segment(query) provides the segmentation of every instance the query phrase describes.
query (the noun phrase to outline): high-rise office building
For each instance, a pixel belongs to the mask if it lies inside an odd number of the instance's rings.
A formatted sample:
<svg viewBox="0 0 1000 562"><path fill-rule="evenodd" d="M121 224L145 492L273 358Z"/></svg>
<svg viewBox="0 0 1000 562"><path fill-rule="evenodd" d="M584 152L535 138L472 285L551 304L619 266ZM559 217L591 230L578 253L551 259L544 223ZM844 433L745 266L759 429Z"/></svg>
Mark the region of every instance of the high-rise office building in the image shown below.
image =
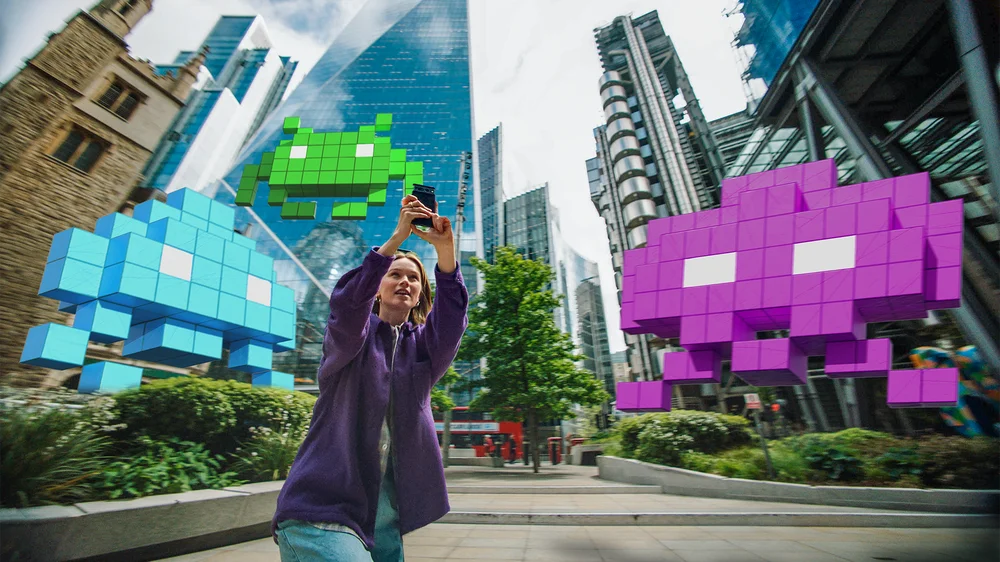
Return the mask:
<svg viewBox="0 0 1000 562"><path fill-rule="evenodd" d="M504 201L504 229L503 244L513 246L526 259L541 260L554 268L558 263L556 246L558 242L557 235L557 219L548 194L548 183Z"/></svg>
<svg viewBox="0 0 1000 562"><path fill-rule="evenodd" d="M583 359L581 366L595 375L613 399L615 392L614 376L601 287L597 264L581 256L567 246L565 252L569 266L566 269L566 299L568 303L567 309L572 313L570 323L574 340Z"/></svg>
<svg viewBox="0 0 1000 562"><path fill-rule="evenodd" d="M698 211L718 205L718 190L726 171L726 159L714 132L705 117L676 50L654 11L638 17L620 16L608 25L595 30L595 39L605 72L599 79L599 90L607 123L594 130L597 156L587 162L591 198L607 225L616 280L620 288L623 251L646 245L646 223L654 218ZM626 336L633 374L637 379L650 380L660 371L656 353L667 345L655 336ZM686 104L681 109L673 103L679 93Z"/></svg>
<svg viewBox="0 0 1000 562"><path fill-rule="evenodd" d="M504 198L502 168L502 125L499 125L478 139L479 184L481 193L482 226L484 253L486 261L493 262L495 247L502 245L504 238Z"/></svg>
<svg viewBox="0 0 1000 562"><path fill-rule="evenodd" d="M215 199L233 203L244 164L259 163L262 153L273 150L283 138L282 125L285 117L300 116L302 125L318 132L351 130L374 124L376 113L392 113L391 139L394 148L407 148L407 160L423 161L424 183L436 187L440 213L453 218L459 242L463 272L470 291L476 290L476 274L467 261L480 247L478 186L472 166L474 153L467 0L369 0L328 48L304 80L264 121L218 186ZM298 384L314 382L321 355L330 291L343 274L360 264L367 251L388 239L398 221L398 205L403 195L403 181L389 182L386 206L369 208L365 220L331 222L333 198L319 199L316 221L281 220L280 208L267 206L268 189L260 189L252 207L238 208L237 225L250 226L250 235L258 240L258 249L275 257L280 283L295 289L298 304L298 349L275 361L275 369L295 374ZM429 272L436 266L436 256L431 246L412 235L403 247L419 254Z"/></svg>
<svg viewBox="0 0 1000 562"><path fill-rule="evenodd" d="M222 16L203 42L202 86L164 136L144 170L145 186L168 192L185 187L204 191L229 170L240 149L268 114L280 103L297 65L287 57L280 57L275 50L263 20L260 16ZM158 65L159 72L167 72L195 55L190 51L181 51L173 64Z"/></svg>

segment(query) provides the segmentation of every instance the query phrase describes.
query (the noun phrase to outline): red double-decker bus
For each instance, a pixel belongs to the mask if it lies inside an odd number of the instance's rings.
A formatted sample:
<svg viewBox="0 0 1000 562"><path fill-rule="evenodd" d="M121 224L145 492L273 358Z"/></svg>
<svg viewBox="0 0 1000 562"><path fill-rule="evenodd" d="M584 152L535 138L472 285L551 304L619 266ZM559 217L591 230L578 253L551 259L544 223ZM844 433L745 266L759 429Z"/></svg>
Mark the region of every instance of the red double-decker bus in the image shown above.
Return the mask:
<svg viewBox="0 0 1000 562"><path fill-rule="evenodd" d="M485 438L489 435L493 442L500 445L500 456L505 459L510 459L510 443L516 443L516 458L522 458L523 450L523 431L521 422L506 422L489 419L481 413L469 411L468 407L460 406L453 409L452 415L450 443L454 449L471 449L475 451L478 458L486 456ZM441 443L444 423L442 413L435 412L434 419L439 443Z"/></svg>

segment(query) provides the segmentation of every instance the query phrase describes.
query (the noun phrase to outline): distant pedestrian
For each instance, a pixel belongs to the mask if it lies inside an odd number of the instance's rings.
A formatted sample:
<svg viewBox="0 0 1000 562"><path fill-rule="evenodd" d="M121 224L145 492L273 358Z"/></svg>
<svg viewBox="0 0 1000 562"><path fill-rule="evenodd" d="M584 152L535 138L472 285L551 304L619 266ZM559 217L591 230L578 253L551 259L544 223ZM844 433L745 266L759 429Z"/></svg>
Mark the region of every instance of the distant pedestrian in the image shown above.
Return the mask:
<svg viewBox="0 0 1000 562"><path fill-rule="evenodd" d="M514 463L517 459L517 443L513 436L510 440L509 463Z"/></svg>
<svg viewBox="0 0 1000 562"><path fill-rule="evenodd" d="M486 435L484 442L484 451L486 456L492 456L494 444L492 437L490 435Z"/></svg>

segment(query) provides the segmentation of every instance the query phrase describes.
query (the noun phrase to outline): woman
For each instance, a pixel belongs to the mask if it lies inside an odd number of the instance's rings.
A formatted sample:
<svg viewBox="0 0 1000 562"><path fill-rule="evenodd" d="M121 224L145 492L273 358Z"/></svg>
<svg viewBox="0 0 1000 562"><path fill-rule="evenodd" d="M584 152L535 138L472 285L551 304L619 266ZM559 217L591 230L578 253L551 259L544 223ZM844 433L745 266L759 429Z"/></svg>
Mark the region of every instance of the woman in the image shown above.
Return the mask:
<svg viewBox="0 0 1000 562"><path fill-rule="evenodd" d="M311 426L280 494L272 528L283 561L306 562L320 560L384 562L403 560L402 535L435 521L450 510L444 476L430 405L430 391L454 360L467 323L468 296L456 259L451 222L428 209L413 196L404 197L397 225L389 241L368 253L361 266L343 275L332 293L319 376L320 395L315 405ZM413 253L397 251L411 233L432 244L437 254L436 293L432 307L429 282L420 261ZM415 218L432 218L433 227L423 232L411 224Z"/></svg>

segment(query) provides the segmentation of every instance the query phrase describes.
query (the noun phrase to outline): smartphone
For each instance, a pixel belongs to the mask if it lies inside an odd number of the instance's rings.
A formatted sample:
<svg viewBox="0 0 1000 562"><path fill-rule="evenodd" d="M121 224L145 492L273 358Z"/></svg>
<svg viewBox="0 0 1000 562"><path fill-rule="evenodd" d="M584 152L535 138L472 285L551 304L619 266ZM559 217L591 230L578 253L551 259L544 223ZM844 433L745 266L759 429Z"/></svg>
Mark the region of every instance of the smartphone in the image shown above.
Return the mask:
<svg viewBox="0 0 1000 562"><path fill-rule="evenodd" d="M420 202L433 212L436 208L435 187L418 184L414 184L412 194L416 196ZM432 228L433 224L431 218L420 218L412 220L412 224L422 227Z"/></svg>

